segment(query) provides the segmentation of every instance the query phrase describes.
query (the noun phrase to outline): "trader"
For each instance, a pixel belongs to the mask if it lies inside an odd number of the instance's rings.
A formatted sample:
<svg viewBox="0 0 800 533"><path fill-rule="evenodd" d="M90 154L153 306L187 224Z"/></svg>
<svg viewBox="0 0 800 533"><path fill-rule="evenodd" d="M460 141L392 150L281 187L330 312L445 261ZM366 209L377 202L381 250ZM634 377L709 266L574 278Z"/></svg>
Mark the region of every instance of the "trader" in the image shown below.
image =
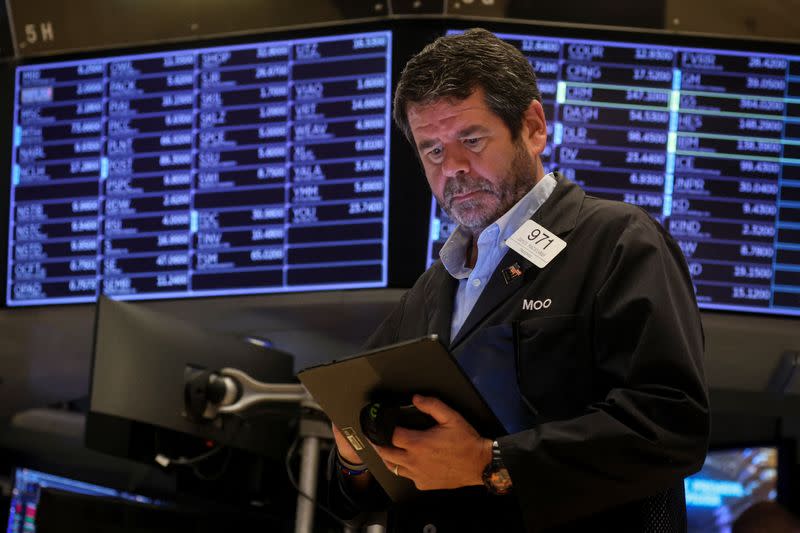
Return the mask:
<svg viewBox="0 0 800 533"><path fill-rule="evenodd" d="M520 52L482 29L438 39L408 62L396 88L393 119L416 149L433 194L443 209L459 224L440 252L441 259L422 275L367 343L372 348L435 333L444 341L508 430L506 435L481 435L457 412L436 398L415 396L414 404L438 423L426 431L397 428L390 447L374 448L392 473L411 479L423 493L409 504L389 506L389 531L536 531L544 529L579 531L682 531L687 526L682 478L700 469L706 452L709 427L707 392L702 366L703 334L690 276L680 249L662 227L638 207L588 196L580 187L557 173L546 174L540 157L546 145L546 123L532 67ZM331 483L331 506L348 517L389 505L387 498L348 442L335 427L337 448L335 473Z"/></svg>

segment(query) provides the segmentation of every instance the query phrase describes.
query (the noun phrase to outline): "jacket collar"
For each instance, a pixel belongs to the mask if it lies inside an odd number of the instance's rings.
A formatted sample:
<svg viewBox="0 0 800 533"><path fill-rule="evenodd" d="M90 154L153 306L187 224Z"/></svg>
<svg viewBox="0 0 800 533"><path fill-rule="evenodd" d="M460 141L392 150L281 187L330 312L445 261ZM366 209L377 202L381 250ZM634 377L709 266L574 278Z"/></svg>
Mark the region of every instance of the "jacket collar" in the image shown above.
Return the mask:
<svg viewBox="0 0 800 533"><path fill-rule="evenodd" d="M522 256L509 248L456 336L449 345L451 350L471 334L476 327L482 323L485 317L517 291L523 284L535 278L540 270ZM554 172L558 184L549 197L534 214L531 219L562 238L571 232L576 225L585 194L582 189L559 173ZM439 290L426 291L426 300L436 319L431 325L437 327L433 332L439 334L443 344L447 345L447 341L451 341L449 333L456 285L456 281L441 266L439 276L435 275L431 280ZM506 282L502 271L515 263L519 264L524 274ZM439 312L447 316L436 316ZM434 296L437 301L430 301Z"/></svg>

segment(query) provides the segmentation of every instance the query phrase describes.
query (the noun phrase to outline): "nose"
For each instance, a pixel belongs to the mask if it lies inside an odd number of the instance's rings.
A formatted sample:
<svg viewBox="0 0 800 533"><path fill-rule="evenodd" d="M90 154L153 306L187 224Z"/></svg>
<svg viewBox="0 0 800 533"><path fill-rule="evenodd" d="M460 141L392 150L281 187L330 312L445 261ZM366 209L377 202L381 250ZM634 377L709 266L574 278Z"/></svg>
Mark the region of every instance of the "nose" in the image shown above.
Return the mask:
<svg viewBox="0 0 800 533"><path fill-rule="evenodd" d="M443 175L448 177L455 176L459 174L468 174L470 170L469 160L466 151L460 143L454 143L445 149L441 166L441 170Z"/></svg>

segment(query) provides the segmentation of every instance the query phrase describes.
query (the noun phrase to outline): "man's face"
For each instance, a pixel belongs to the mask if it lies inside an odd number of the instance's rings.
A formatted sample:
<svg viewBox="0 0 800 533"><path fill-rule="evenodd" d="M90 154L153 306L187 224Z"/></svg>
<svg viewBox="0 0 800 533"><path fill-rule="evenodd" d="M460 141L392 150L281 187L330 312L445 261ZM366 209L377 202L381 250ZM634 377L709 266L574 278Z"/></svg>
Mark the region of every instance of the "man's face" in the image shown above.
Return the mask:
<svg viewBox="0 0 800 533"><path fill-rule="evenodd" d="M409 104L407 115L416 145L432 192L445 212L457 222L477 234L499 218L530 190L540 177L542 167L533 160L543 150L546 135L543 114L532 114L523 120L523 128L517 140L512 142L510 130L501 119L489 109L485 102L483 91L478 89L463 101L441 99L425 105ZM541 118L541 124L537 126L535 117Z"/></svg>

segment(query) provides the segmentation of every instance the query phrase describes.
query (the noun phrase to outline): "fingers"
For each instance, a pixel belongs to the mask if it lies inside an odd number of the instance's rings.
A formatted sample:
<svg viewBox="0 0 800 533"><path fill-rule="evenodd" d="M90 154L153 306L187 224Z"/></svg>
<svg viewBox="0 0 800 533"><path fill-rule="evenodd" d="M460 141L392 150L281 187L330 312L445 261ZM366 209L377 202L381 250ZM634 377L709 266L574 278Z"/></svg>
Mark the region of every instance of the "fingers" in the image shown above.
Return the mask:
<svg viewBox="0 0 800 533"><path fill-rule="evenodd" d="M384 462L385 467L396 476L403 477L409 477L410 472L399 464L395 464L388 462Z"/></svg>
<svg viewBox="0 0 800 533"><path fill-rule="evenodd" d="M403 465L408 463L408 451L397 448L373 445L374 449L384 462L387 463L387 468L392 469L396 463Z"/></svg>
<svg viewBox="0 0 800 533"><path fill-rule="evenodd" d="M402 477L412 477L412 471L408 465L409 457L406 451L391 447L385 447L373 445L374 448L382 460L387 469L395 475Z"/></svg>
<svg viewBox="0 0 800 533"><path fill-rule="evenodd" d="M415 394L412 399L413 404L421 411L429 415L434 418L438 424L444 425L455 421L462 418L459 414L437 398Z"/></svg>

